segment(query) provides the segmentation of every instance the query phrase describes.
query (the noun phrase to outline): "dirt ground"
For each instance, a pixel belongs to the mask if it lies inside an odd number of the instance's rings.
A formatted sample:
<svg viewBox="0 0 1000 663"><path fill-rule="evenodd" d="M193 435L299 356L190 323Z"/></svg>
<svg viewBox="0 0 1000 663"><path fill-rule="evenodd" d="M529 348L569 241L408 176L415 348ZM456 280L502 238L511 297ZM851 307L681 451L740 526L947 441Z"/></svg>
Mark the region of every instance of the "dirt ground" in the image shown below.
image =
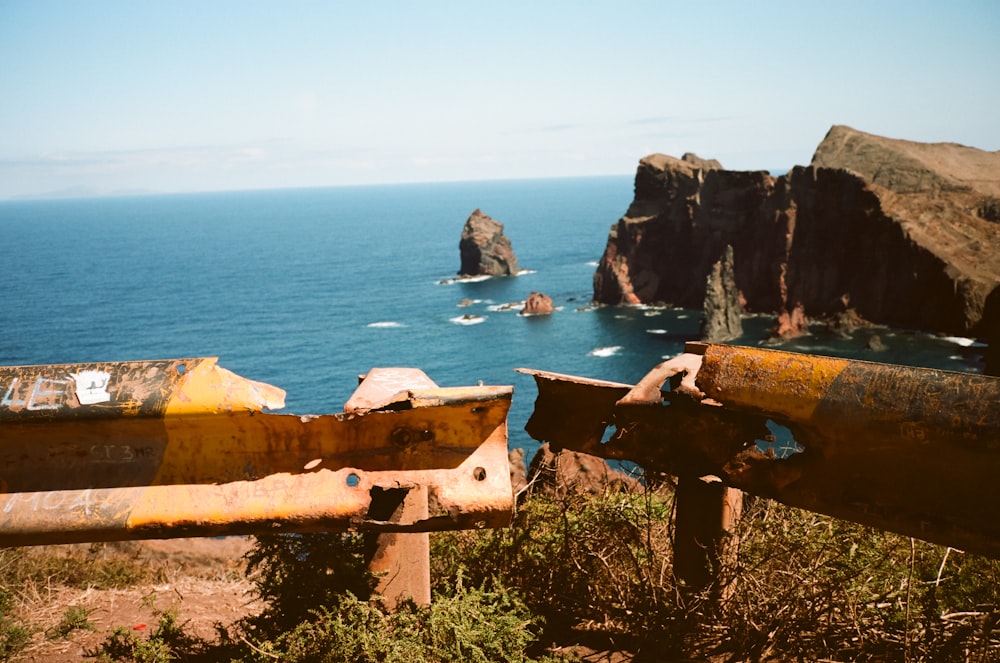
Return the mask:
<svg viewBox="0 0 1000 663"><path fill-rule="evenodd" d="M97 648L116 628L123 627L141 634L155 628L158 622L157 612L175 609L180 623L190 633L209 638L215 637L215 623L229 624L246 615L259 611L263 606L250 595L251 583L244 578L242 557L251 545L246 537L231 537L223 539L184 539L140 542L134 554L140 559L165 570L166 581L124 589L97 590L92 588L84 590L61 587L36 587L30 600L31 609L24 615L38 630L28 648L15 660L28 662L65 663L86 660L85 651ZM58 624L70 605L89 610L88 619L96 631L75 630L66 638L50 638L45 632Z"/></svg>
<svg viewBox="0 0 1000 663"><path fill-rule="evenodd" d="M164 570L165 582L142 585L125 589L75 589L62 586L34 587L26 602L31 606L23 616L37 630L30 645L14 660L20 662L68 663L88 660L85 652L95 650L117 628L131 629L140 636L157 627L159 613L172 609L186 632L210 639L216 636L215 624L228 625L243 617L260 611L263 605L251 595L252 584L245 577L243 556L250 547L251 539L243 537L229 537L222 539L183 539L137 542L131 552L138 560ZM574 651L585 663L624 663L641 660L625 648L599 638L584 637L570 645L553 646L553 650ZM88 620L95 630L75 630L65 637L51 637L45 633L57 625L71 605L89 611Z"/></svg>

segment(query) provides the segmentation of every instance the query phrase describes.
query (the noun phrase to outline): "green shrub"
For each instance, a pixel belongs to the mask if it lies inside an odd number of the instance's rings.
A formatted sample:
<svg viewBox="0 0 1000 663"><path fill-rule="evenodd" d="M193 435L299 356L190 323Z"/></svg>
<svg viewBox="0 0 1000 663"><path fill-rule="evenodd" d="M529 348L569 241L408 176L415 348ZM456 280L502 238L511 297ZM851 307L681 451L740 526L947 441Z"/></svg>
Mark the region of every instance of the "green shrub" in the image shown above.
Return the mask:
<svg viewBox="0 0 1000 663"><path fill-rule="evenodd" d="M470 580L478 584L499 576L523 595L528 606L557 631L582 623L621 633L664 632L683 612L677 601L677 586L670 568L670 518L672 498L653 492L642 494L611 492L599 496L533 497L520 506L511 528L500 530L438 533L432 538L432 577L452 578L457 564L472 570Z"/></svg>
<svg viewBox="0 0 1000 663"><path fill-rule="evenodd" d="M253 547L247 555L247 575L254 580L254 594L268 605L261 614L248 620L247 627L267 637L295 628L299 623L312 620L312 611L321 607L334 607L348 595L367 600L374 590L376 579L368 570L365 560L365 540L363 535L331 533L320 533L307 535L293 535L279 534L257 536Z"/></svg>
<svg viewBox="0 0 1000 663"><path fill-rule="evenodd" d="M535 638L533 630L534 620L524 605L515 595L504 589L468 589L459 581L449 596L436 596L431 608L405 603L392 612L386 611L378 600L363 601L350 594L343 596L334 607L314 607L310 619L270 640L254 642L239 658L232 658L246 663L279 659L293 663L413 663L420 661L487 663L506 661L517 663L529 661L526 651Z"/></svg>
<svg viewBox="0 0 1000 663"><path fill-rule="evenodd" d="M117 628L97 650L85 652L87 656L103 663L117 662L130 663L165 663L178 660L213 660L206 657L208 646L204 642L185 633L182 625L177 624L177 615L175 611L169 610L160 613L157 625L147 638L140 637L133 631L124 627Z"/></svg>
<svg viewBox="0 0 1000 663"><path fill-rule="evenodd" d="M69 606L58 624L46 632L47 637L53 639L60 638L64 638L74 631L79 630L83 630L92 631L96 630L93 624L89 621L90 609L79 606Z"/></svg>
<svg viewBox="0 0 1000 663"><path fill-rule="evenodd" d="M976 212L982 219L1000 224L1000 198L993 196L986 196L981 200Z"/></svg>
<svg viewBox="0 0 1000 663"><path fill-rule="evenodd" d="M26 647L32 637L32 630L19 619L12 614L14 606L14 596L7 590L0 587L0 660L6 660L20 652Z"/></svg>

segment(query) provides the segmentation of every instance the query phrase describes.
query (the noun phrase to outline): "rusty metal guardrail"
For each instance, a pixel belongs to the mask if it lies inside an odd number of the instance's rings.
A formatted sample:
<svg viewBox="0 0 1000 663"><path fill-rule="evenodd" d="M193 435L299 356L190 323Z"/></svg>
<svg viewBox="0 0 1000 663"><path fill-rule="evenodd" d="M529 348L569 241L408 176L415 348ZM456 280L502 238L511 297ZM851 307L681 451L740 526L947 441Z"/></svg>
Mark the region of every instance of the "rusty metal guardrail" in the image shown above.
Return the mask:
<svg viewBox="0 0 1000 663"><path fill-rule="evenodd" d="M284 391L242 378L218 366L215 358L195 358L161 361L10 367L0 368L0 546L87 541L236 534L266 531L367 531L402 532L503 525L510 521L512 503L506 445L506 419L512 387L440 388L418 370L374 369L341 414L313 416L270 414L263 411L283 407ZM396 514L398 505L422 490L423 509Z"/></svg>
<svg viewBox="0 0 1000 663"><path fill-rule="evenodd" d="M1000 555L1000 379L986 376L798 354L765 349L691 343L685 353L656 367L636 386L523 369L534 377L539 391L534 412L526 427L532 437L566 448L611 459L632 460L651 470L678 475L678 535L681 529L681 489L709 490L716 513L692 535L703 552L723 537L730 505L724 489L733 488L810 510L993 557ZM792 454L782 458L767 447L769 419L791 430L797 445ZM615 432L605 441L608 426Z"/></svg>
<svg viewBox="0 0 1000 663"><path fill-rule="evenodd" d="M513 504L507 457L507 423L512 387L441 388L416 369L372 369L340 414L299 416L264 413L283 406L283 390L236 376L207 358L101 364L0 367L0 546L288 531L367 531L388 533L373 556L373 567L404 575L403 558L423 558L418 600L429 600L426 536L405 534L441 529L502 526L510 521ZM635 463L679 477L675 571L696 586L704 587L738 507L738 491L769 497L791 505L998 558L1000 552L1000 378L721 345L689 344L687 353L659 365L635 386L524 369L535 378L539 393L527 432L555 446ZM769 420L790 428L798 447L785 458L766 448Z"/></svg>

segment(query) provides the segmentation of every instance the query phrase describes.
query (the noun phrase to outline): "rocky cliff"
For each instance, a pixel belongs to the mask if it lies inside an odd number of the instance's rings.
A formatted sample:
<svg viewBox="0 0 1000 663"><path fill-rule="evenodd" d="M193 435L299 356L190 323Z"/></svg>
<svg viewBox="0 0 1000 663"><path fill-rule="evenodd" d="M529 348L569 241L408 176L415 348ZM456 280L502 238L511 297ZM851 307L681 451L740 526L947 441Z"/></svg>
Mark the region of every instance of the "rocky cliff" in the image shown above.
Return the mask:
<svg viewBox="0 0 1000 663"><path fill-rule="evenodd" d="M838 314L851 307L868 320L894 326L964 334L976 333L986 297L1000 281L1000 225L994 217L1000 190L1000 154L952 144L923 144L875 136L835 125L817 149L810 167L796 167L779 178L762 171L727 171L716 162L688 155L678 159L657 153L641 160L636 174L634 199L625 215L611 229L604 254L594 277L594 300L604 303L661 303L690 308L702 307L707 276L727 245L733 246L736 283L750 312L794 311L798 305L810 316Z"/></svg>

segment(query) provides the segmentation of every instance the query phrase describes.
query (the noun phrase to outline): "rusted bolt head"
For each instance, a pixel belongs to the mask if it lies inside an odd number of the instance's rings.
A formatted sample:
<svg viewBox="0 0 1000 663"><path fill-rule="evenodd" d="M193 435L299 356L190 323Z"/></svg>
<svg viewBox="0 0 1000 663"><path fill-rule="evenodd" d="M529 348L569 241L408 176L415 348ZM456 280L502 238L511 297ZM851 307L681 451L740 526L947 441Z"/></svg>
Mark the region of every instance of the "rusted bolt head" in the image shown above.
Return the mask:
<svg viewBox="0 0 1000 663"><path fill-rule="evenodd" d="M391 434L391 440L394 445L401 447L408 446L413 440L413 436L409 429L400 427L393 430Z"/></svg>

